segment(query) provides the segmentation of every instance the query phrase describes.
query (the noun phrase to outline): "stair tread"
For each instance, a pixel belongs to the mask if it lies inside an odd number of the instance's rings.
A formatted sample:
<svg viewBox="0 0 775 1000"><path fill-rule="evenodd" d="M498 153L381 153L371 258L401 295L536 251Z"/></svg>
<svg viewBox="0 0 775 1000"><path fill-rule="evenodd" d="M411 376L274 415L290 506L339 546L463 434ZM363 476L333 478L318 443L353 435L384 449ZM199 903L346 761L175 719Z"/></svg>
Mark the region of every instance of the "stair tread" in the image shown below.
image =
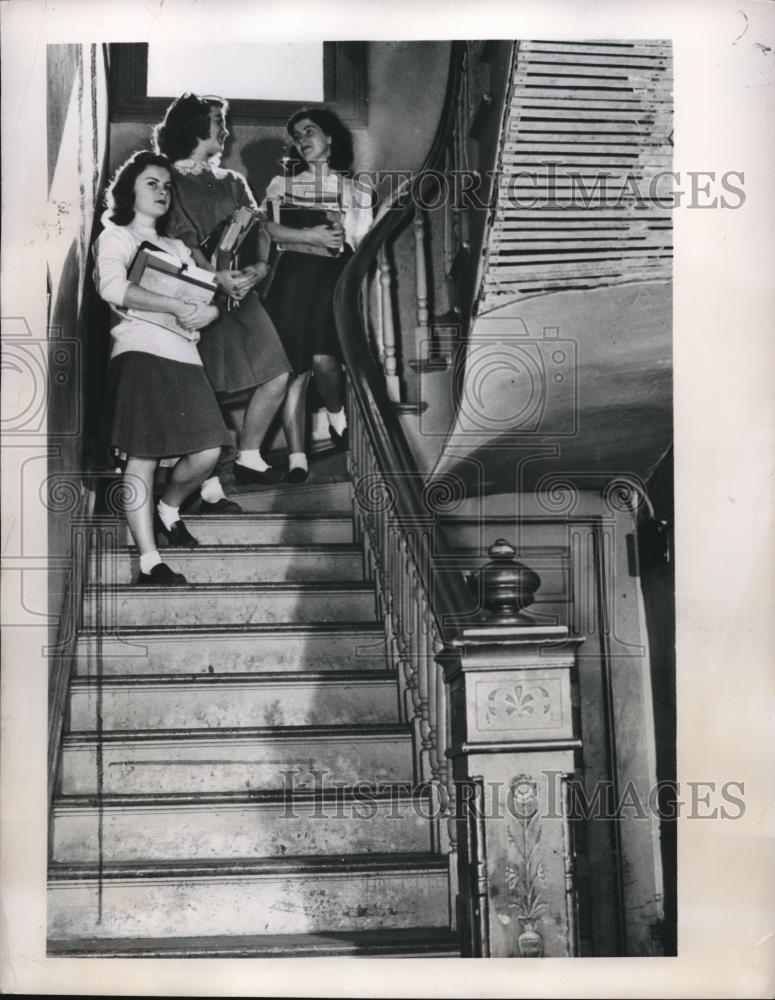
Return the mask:
<svg viewBox="0 0 775 1000"><path fill-rule="evenodd" d="M376 954L397 951L406 954L417 952L441 950L450 954L460 954L459 937L447 927L415 927L411 928L383 928L372 930L347 930L300 934L159 938L87 938L76 940L49 940L48 955L74 955L117 956L121 955L183 957L187 956L222 957L280 957L285 955L346 954Z"/></svg>
<svg viewBox="0 0 775 1000"><path fill-rule="evenodd" d="M98 667L72 678L71 723L78 727L62 734L63 777L51 808L60 847L49 867L50 901L48 955L109 957L279 957L285 955L460 955L460 939L446 927L448 857L433 851L412 803L432 801L431 787L413 782L411 724L400 722L349 722L349 718L397 718L396 711L347 710L344 723L336 723L341 685L350 687L353 704L386 700L382 686L397 685L396 671L386 669L384 625L371 615L375 585L364 578L353 518L349 483L330 501L312 483L294 493L295 509L282 510L283 486L239 494L257 507L240 516L183 515L201 545L191 549L164 549L163 557L188 563L198 581L175 587L137 587L128 580L137 555L122 518L96 518L107 538L90 559L123 558L117 582L89 580L84 589L85 617L99 609L103 597L136 623L76 630L87 656L115 657L118 646L147 643L147 674L135 647L121 673L104 675ZM347 836L283 832L277 847L277 821L284 806L296 804L305 820L326 804L374 802L382 817L394 811L400 831L373 837L372 824L355 822ZM294 704L290 715L236 711L215 718L210 708L232 700L241 693L240 705L275 699ZM89 729L95 690L109 692L105 719L128 727L168 723L168 728ZM333 711L306 712L306 699L313 685ZM316 788L313 777L321 767L349 783ZM281 787L277 768L292 765L302 787ZM94 924L92 902L105 889L107 922ZM103 851L103 811L106 831L116 831L121 849ZM223 920L211 922L212 893L226 900ZM253 897L265 904L267 924L254 920ZM275 721L310 720L308 725L243 725ZM203 709L194 721L187 707L191 699ZM290 571L275 572L274 560L294 565ZM127 901L137 898L137 909L127 921ZM173 711L157 718L157 702ZM191 642L189 659L179 655L186 641ZM217 662L236 670L209 672ZM291 661L302 670L283 669Z"/></svg>
<svg viewBox="0 0 775 1000"><path fill-rule="evenodd" d="M331 511L324 512L308 511L252 511L239 515L212 515L184 514L184 521L202 544L219 545L224 544L235 545L250 544L255 545L274 544L286 546L314 544L332 544L338 542L351 544L353 540L353 512ZM104 548L111 543L116 546L136 548L123 518L112 516L95 516L93 523ZM166 551L170 547L161 542Z"/></svg>
<svg viewBox="0 0 775 1000"><path fill-rule="evenodd" d="M367 581L340 581L335 579L330 581L292 582L279 581L253 582L190 583L174 586L164 586L146 585L139 587L131 583L101 584L89 584L84 588L89 597L100 590L107 590L111 593L123 592L141 597L150 592L164 591L171 594L182 593L249 593L257 591L275 593L292 593L298 591L313 593L329 593L340 591L347 593L366 592L373 592L374 584Z"/></svg>
<svg viewBox="0 0 775 1000"><path fill-rule="evenodd" d="M317 802L360 801L366 792L375 801L408 800L426 798L430 793L428 786L419 786L409 782L385 782L362 782L354 786L329 787L322 789L263 789L244 791L178 793L172 792L139 793L135 794L105 793L100 796L93 794L59 795L54 800L54 807L59 810L153 806L176 806L232 804L236 805L287 804L313 804Z"/></svg>
<svg viewBox="0 0 775 1000"><path fill-rule="evenodd" d="M238 634L297 636L317 635L315 636L362 634L366 636L384 638L384 630L381 622L371 619L366 621L352 620L343 620L332 622L310 622L306 623L284 622L262 624L258 623L195 623L171 626L122 624L109 633L102 631L103 638L146 638L178 636L190 633L199 636L222 636ZM80 628L78 634L86 637L96 635L97 629Z"/></svg>
<svg viewBox="0 0 775 1000"><path fill-rule="evenodd" d="M322 556L343 554L352 555L359 554L363 548L355 543L338 542L326 543L312 542L308 543L284 544L268 543L264 544L251 542L243 544L227 543L201 543L196 547L191 549L177 548L164 550L168 553L174 551L175 557L214 554L252 554L277 556L290 553L294 554L300 552L318 554ZM121 545L117 551L123 554L133 554L137 551L133 545Z"/></svg>
<svg viewBox="0 0 775 1000"><path fill-rule="evenodd" d="M215 514L201 515L193 512L183 514L185 521L200 524L212 522L225 522L246 523L281 520L286 521L291 520L308 521L327 520L352 521L352 512L334 511L252 511L237 515L231 514ZM101 514L97 513L91 518L96 527L114 526L124 528L126 523L123 517L113 514Z"/></svg>
<svg viewBox="0 0 775 1000"><path fill-rule="evenodd" d="M254 672L233 672L226 674L130 674L114 676L81 675L71 678L71 688L116 688L132 686L154 687L177 686L239 686L248 683L252 686L269 686L278 684L297 685L309 682L334 686L344 682L377 684L396 683L396 674L392 671L362 670L356 671L345 670L336 672L328 671L267 672L258 674Z"/></svg>
<svg viewBox="0 0 775 1000"><path fill-rule="evenodd" d="M49 864L48 875L50 882L83 880L158 877L194 878L199 877L303 874L308 875L321 874L389 872L447 871L449 861L445 855L427 852L388 853L358 854L302 855L264 858L150 861L136 862L53 862Z"/></svg>
<svg viewBox="0 0 775 1000"><path fill-rule="evenodd" d="M184 740L194 742L212 740L266 739L275 741L305 739L360 739L384 736L405 736L411 734L411 725L403 723L350 724L348 725L273 727L228 727L208 729L158 729L111 730L100 733L89 731L74 731L63 735L63 744L68 745L76 743L165 742Z"/></svg>
<svg viewBox="0 0 775 1000"><path fill-rule="evenodd" d="M352 498L352 484L349 479L321 480L316 477L315 462L313 462L307 482L302 484L294 484L290 489L288 484L281 481L273 485L238 484L230 485L228 491L234 497L238 497L240 501L265 501L270 502L278 500L285 503L291 495L295 503L318 498L322 495L328 496L329 502L339 500L345 503Z"/></svg>

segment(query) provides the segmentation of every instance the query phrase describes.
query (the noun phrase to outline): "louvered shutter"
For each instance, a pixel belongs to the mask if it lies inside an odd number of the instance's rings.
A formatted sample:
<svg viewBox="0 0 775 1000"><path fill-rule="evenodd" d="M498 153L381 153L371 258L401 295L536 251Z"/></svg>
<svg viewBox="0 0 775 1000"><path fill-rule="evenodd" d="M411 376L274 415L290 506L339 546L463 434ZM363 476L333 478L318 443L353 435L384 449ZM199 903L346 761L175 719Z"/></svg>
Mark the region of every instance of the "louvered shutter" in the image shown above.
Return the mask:
<svg viewBox="0 0 775 1000"><path fill-rule="evenodd" d="M669 41L591 42L524 41L517 44L499 156L498 187L486 245L478 312L483 312L509 301L552 290L586 289L626 281L671 277L672 233L670 213L672 184L672 59Z"/></svg>

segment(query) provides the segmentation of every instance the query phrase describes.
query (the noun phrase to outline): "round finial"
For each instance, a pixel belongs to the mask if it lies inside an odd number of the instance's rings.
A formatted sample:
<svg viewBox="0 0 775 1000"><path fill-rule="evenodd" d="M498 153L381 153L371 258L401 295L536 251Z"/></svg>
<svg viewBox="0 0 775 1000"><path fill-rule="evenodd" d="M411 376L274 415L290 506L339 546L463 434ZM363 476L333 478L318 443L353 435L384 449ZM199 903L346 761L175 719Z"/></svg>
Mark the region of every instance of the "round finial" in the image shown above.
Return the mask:
<svg viewBox="0 0 775 1000"><path fill-rule="evenodd" d="M513 560L516 555L517 549L504 539L498 539L488 548L488 553L493 560Z"/></svg>
<svg viewBox="0 0 775 1000"><path fill-rule="evenodd" d="M484 607L491 615L495 622L506 624L534 624L534 620L522 614L523 609L533 603L535 591L539 588L541 582L539 576L527 566L515 559L517 549L504 539L498 539L489 549L490 561L480 570L469 578L471 585L482 591Z"/></svg>

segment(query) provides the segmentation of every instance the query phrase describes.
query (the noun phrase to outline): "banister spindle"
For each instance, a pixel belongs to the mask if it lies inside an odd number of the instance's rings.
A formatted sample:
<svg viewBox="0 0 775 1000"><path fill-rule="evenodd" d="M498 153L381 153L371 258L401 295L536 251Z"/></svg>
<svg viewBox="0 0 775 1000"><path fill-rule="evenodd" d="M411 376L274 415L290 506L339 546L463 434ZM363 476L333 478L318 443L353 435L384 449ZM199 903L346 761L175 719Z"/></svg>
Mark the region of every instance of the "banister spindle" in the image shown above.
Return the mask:
<svg viewBox="0 0 775 1000"><path fill-rule="evenodd" d="M374 271L370 286L370 310L374 319L373 332L373 340L379 360L384 369L385 363L384 325L383 304L383 294L380 265Z"/></svg>
<svg viewBox="0 0 775 1000"><path fill-rule="evenodd" d="M454 160L448 148L445 159L445 174L453 179L449 185L450 195L444 201L444 207L443 218L444 222L443 241L444 268L446 279L450 279L454 261L455 253L453 227L453 206L454 200L453 193L456 189L454 184L455 179Z"/></svg>
<svg viewBox="0 0 775 1000"><path fill-rule="evenodd" d="M453 150L448 147L445 159L445 172L449 182L449 196L445 198L443 210L443 247L444 269L448 309L450 313L454 312L457 304L457 293L453 272L457 248L456 243L456 232L455 205L458 174L456 174Z"/></svg>
<svg viewBox="0 0 775 1000"><path fill-rule="evenodd" d="M384 370L388 396L391 401L400 403L400 382L398 374L394 324L392 306L392 278L390 264L384 246L380 250L378 259L379 263L379 281L381 288L382 339L384 352Z"/></svg>
<svg viewBox="0 0 775 1000"><path fill-rule="evenodd" d="M417 661L419 702L418 711L418 728L420 740L420 764L423 781L431 781L433 776L431 767L430 754L432 744L429 707L431 667L426 654L426 641L429 624L415 602L414 608L415 618L413 625L414 636L413 649ZM415 563L413 567L412 577L415 590L419 590L421 584L419 574Z"/></svg>
<svg viewBox="0 0 775 1000"><path fill-rule="evenodd" d="M426 268L425 219L424 213L418 208L415 213L414 222L416 274L416 320L415 339L417 350L417 357L422 358L427 355L429 348L428 340L430 335L429 320L427 267Z"/></svg>

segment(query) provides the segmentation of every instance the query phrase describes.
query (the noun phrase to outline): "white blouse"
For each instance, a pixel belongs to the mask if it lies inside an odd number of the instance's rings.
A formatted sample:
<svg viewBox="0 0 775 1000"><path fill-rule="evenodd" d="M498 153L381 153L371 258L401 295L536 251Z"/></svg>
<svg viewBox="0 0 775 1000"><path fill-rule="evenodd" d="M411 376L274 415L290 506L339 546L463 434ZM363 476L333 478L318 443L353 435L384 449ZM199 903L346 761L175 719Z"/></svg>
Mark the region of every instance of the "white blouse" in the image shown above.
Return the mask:
<svg viewBox="0 0 775 1000"><path fill-rule="evenodd" d="M294 176L274 176L269 184L260 210L268 215L268 202L291 196L294 200L318 204L340 198L344 217L343 225L345 241L355 250L373 222L371 188L362 180L355 181L325 168L316 176L309 170Z"/></svg>

